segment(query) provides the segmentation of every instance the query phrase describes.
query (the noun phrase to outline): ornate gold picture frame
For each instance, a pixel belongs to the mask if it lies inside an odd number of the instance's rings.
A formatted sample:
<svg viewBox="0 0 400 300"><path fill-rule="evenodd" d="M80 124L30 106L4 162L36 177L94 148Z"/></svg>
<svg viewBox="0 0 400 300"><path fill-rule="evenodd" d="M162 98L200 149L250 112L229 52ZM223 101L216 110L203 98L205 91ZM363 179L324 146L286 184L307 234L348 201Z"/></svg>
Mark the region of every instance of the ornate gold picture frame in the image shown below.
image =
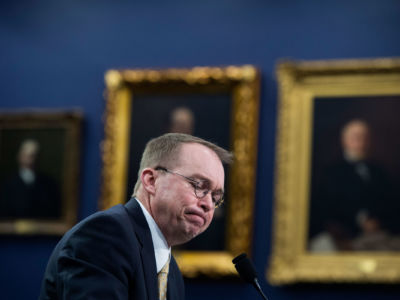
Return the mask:
<svg viewBox="0 0 400 300"><path fill-rule="evenodd" d="M76 111L59 112L38 110L34 111L0 112L0 234L37 235L61 235L74 225L77 219L78 191L79 177L80 141L82 114Z"/></svg>
<svg viewBox="0 0 400 300"><path fill-rule="evenodd" d="M398 211L400 173L399 144L400 124L398 117L400 110L400 59L375 59L371 60L356 60L300 62L282 62L278 64L277 73L279 84L279 117L276 164L274 240L272 253L267 278L271 284L288 284L298 282L314 282L389 283L400 282L400 260ZM383 171L379 177L380 183L375 182L375 168L368 163L372 158L391 177L391 189L383 188ZM345 164L351 163L351 176L330 162L340 156ZM348 144L350 132L359 134L357 143L352 152ZM366 191L361 185L369 187ZM358 183L358 190L353 189Z"/></svg>
<svg viewBox="0 0 400 300"><path fill-rule="evenodd" d="M184 276L191 278L204 277L223 277L235 275L236 271L231 261L234 256L241 252L248 252L251 247L257 152L259 92L259 73L253 65L244 66L212 67L197 67L186 69L169 69L159 70L151 69L109 70L105 76L106 88L105 139L103 143L103 181L100 208L104 209L117 204L126 202L131 197L133 185L136 181L139 161L146 142L151 138L167 132L172 128L172 114L178 111L191 120L188 126L179 125L182 132L191 133L212 141L234 152L234 162L226 171L226 182L227 200L222 210L216 210L213 224L205 233L198 237L204 239L182 248L176 249L175 256Z"/></svg>

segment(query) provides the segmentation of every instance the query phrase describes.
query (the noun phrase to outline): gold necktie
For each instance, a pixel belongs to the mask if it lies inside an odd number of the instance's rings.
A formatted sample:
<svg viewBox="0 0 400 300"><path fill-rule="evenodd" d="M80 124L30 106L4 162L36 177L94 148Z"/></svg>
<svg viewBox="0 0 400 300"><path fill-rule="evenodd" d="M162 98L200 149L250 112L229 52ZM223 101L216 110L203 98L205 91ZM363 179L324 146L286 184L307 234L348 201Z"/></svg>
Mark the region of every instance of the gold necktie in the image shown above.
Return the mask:
<svg viewBox="0 0 400 300"><path fill-rule="evenodd" d="M168 260L158 274L158 280L159 296L159 300L166 300L167 296L167 280L169 268L169 258Z"/></svg>

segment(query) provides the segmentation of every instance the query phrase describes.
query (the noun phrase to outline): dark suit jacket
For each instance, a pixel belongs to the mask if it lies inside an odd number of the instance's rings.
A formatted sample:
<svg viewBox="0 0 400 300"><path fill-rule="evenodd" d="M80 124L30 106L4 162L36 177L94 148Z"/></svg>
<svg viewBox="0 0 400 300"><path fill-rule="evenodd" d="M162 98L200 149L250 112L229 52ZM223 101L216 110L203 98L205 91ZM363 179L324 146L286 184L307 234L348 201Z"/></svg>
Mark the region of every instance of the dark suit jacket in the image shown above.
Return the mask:
<svg viewBox="0 0 400 300"><path fill-rule="evenodd" d="M19 218L49 218L51 219L60 218L61 214L61 200L59 187L56 182L44 174L36 173L35 181L31 184L26 184L22 179L19 174L15 174L4 182L0 189L0 218L12 219Z"/></svg>
<svg viewBox="0 0 400 300"><path fill-rule="evenodd" d="M366 210L370 216L380 220L384 229L389 229L390 225L384 222L392 218L390 213L399 211L393 208L395 201L391 201L391 186L388 178L384 170L371 162L365 161L364 164L368 171L369 175L369 179L363 179L356 171L356 165L348 162L346 160L342 160L337 163L332 165L327 168L320 178L317 178L317 185L313 196L311 210L311 216L312 216L310 229L311 235L316 234L326 229L329 224L341 225L341 234L344 234L346 238L353 238L361 233L361 229L357 223L356 218L357 213L362 210Z"/></svg>
<svg viewBox="0 0 400 300"><path fill-rule="evenodd" d="M96 213L82 221L65 234L54 250L49 261L43 280L41 292L39 299L108 299L137 299L158 300L158 288L156 266L154 251L151 235L147 222L139 205L135 199L131 199L126 205L117 205L105 211ZM167 299L174 300L184 299L184 286L181 274L173 257L170 263L170 269L168 277Z"/></svg>

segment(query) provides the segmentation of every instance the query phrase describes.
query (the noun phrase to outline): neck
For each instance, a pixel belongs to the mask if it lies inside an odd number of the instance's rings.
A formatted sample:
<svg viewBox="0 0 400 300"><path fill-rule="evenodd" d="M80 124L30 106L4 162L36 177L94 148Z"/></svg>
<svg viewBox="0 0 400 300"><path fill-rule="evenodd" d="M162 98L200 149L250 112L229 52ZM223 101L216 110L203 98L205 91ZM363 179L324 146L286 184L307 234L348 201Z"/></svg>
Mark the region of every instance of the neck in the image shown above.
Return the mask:
<svg viewBox="0 0 400 300"><path fill-rule="evenodd" d="M147 193L142 191L140 187L135 196L134 197L140 202L150 215L153 219L157 225L164 236L168 245L168 247L171 247L172 246L170 242L160 226L157 221L157 218L155 217L150 204L151 198L150 200L150 195Z"/></svg>
<svg viewBox="0 0 400 300"><path fill-rule="evenodd" d="M154 220L154 216L151 209L150 203L150 199L148 195L149 194L144 193L139 189L137 193L134 196L146 209L153 218Z"/></svg>
<svg viewBox="0 0 400 300"><path fill-rule="evenodd" d="M366 156L365 154L356 153L346 152L345 150L344 154L344 158L349 162L355 162L353 163L363 160L365 160Z"/></svg>

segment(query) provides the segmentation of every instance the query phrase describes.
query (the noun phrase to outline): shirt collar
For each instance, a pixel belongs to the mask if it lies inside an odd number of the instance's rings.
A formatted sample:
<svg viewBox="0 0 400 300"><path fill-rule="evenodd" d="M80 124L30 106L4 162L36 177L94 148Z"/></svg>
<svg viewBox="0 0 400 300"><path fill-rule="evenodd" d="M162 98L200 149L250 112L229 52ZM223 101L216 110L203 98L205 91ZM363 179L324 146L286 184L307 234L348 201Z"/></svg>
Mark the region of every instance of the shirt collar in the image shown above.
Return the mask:
<svg viewBox="0 0 400 300"><path fill-rule="evenodd" d="M154 248L154 252L156 261L157 273L158 273L169 259L171 252L171 247L168 247L166 240L158 226L153 218L147 210L139 200L135 198L139 204L143 212L147 222L150 229L152 239Z"/></svg>

